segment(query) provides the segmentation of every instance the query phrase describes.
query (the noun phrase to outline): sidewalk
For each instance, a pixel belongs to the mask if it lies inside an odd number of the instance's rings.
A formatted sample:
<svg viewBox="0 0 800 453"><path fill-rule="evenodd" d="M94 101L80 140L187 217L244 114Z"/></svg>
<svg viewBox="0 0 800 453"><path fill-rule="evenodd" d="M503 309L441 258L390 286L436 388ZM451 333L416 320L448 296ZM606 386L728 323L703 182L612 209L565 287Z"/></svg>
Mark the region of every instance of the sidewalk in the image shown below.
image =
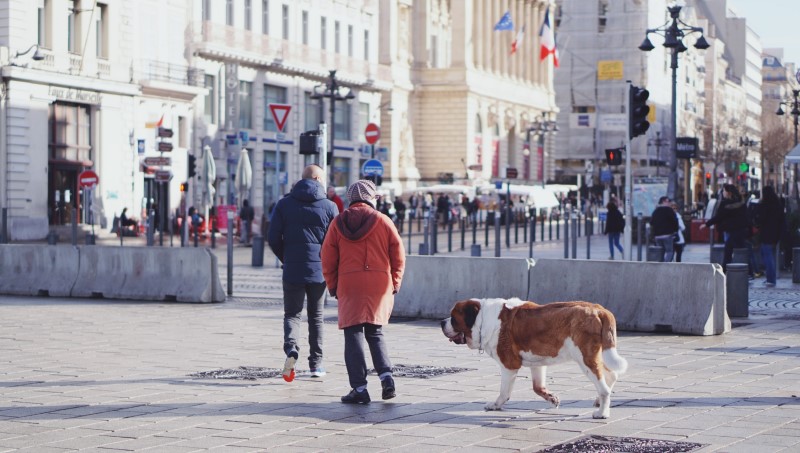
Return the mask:
<svg viewBox="0 0 800 453"><path fill-rule="evenodd" d="M800 450L800 290L787 278L780 279L778 288L751 289L751 317L734 319L733 332L716 338L620 332L619 350L631 366L613 390L611 419L592 420L594 388L573 363L548 369L548 387L562 399L561 408L552 408L531 391L530 371L522 370L510 401L502 412L484 412L483 405L499 391L499 371L493 359L447 341L435 320L393 320L385 329L394 366L430 367L427 380L397 375L398 398L381 402L377 377L370 376L371 404L357 407L342 405L338 399L348 391L341 334L336 327L336 308L326 308L325 345L327 377L310 379L302 353L298 364L299 378L287 384L278 376L282 363L281 274L267 248L264 268L250 267L251 248L237 246L234 251L234 295L226 303L205 305L70 299L0 297L0 451L62 452L67 451L236 451L471 451L602 451L652 451L791 452ZM221 370L230 375L269 376L249 380L196 377L192 374ZM563 243L537 246L537 256L563 257ZM707 245L687 248L686 257L701 260ZM225 249L221 240L216 250L224 279ZM617 449L587 449L602 442L615 443ZM527 256L527 246L514 248L508 253ZM569 442L581 442L582 448L562 446ZM656 444L655 439L679 444ZM649 439L634 442L623 438Z"/></svg>

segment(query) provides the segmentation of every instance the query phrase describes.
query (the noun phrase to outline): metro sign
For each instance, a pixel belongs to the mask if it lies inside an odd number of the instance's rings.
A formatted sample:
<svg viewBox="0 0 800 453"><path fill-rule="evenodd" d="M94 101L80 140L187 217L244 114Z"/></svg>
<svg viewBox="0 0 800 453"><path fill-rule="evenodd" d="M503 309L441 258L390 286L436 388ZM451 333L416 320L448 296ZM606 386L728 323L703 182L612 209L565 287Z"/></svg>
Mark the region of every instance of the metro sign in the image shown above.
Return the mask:
<svg viewBox="0 0 800 453"><path fill-rule="evenodd" d="M285 104L280 104L270 103L269 106L273 119L275 122L279 131L279 132L283 132L285 125L292 107L291 105Z"/></svg>

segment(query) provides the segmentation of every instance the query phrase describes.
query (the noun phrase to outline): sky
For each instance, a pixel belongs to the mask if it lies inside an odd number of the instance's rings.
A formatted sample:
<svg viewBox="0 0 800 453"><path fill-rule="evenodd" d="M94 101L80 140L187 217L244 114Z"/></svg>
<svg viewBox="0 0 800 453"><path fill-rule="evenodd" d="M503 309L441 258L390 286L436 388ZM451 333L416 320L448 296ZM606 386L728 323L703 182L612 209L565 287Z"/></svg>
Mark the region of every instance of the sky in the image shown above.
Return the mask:
<svg viewBox="0 0 800 453"><path fill-rule="evenodd" d="M763 48L769 48L780 47L784 48L784 61L796 63L800 66L800 16L798 12L799 0L728 0L729 6L736 11L738 15L746 18L748 26L760 36Z"/></svg>

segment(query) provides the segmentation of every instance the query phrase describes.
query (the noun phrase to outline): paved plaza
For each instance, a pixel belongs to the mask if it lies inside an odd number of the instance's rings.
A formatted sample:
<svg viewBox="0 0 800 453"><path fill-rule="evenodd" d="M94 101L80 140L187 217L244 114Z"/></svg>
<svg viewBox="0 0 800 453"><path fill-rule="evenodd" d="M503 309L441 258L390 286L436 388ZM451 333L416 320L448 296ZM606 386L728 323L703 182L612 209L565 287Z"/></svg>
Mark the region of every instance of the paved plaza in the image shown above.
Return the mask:
<svg viewBox="0 0 800 453"><path fill-rule="evenodd" d="M591 416L595 390L573 363L549 368L548 387L561 398L561 407L555 409L532 392L529 370L522 370L509 403L499 412L485 412L482 406L499 392L499 370L492 358L447 341L435 320L394 319L385 329L394 365L435 371L427 378L396 376L398 398L382 402L377 376L370 376L371 405L345 406L338 399L349 390L343 359L343 338L336 325L335 300L327 307L325 321L325 378L310 378L303 350L295 382L285 383L278 374L283 362L280 270L274 266L274 257L267 251L263 269L250 266L250 248L236 246L234 256L234 293L225 303L208 305L79 299L0 297L0 451L64 452L69 451L239 451L492 451L624 451L597 445L615 441L661 446L630 451L800 452L800 291L785 274L776 288L760 289L758 280L752 284L750 318L733 318L734 330L723 336L705 337L620 332L619 350L631 365L614 389L610 419L594 420ZM563 243L537 244L536 256L563 257ZM687 262L708 260L708 245L687 248ZM527 246L518 245L502 256L527 256ZM221 276L225 278L225 249L219 248ZM604 236L591 244L602 254ZM568 449L562 444L583 441L583 447ZM226 376L249 375L256 379L219 379Z"/></svg>

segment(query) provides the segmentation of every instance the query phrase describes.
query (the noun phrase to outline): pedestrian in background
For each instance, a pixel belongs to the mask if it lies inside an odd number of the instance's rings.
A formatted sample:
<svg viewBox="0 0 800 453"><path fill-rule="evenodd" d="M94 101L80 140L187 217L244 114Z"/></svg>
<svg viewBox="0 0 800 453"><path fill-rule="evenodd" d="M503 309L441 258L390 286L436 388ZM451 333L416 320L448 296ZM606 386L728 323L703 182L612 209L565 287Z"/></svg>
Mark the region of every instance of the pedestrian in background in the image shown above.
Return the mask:
<svg viewBox="0 0 800 453"><path fill-rule="evenodd" d="M342 198L336 193L334 185L327 188L327 195L328 199L335 203L337 207L339 213L344 212L344 206Z"/></svg>
<svg viewBox="0 0 800 453"><path fill-rule="evenodd" d="M326 373L322 366L323 356L323 305L326 286L322 271L321 249L330 223L339 213L335 203L327 198L324 184L326 179L325 172L321 167L311 164L303 170L302 179L293 186L289 195L278 200L272 213L268 235L269 246L283 265L284 321L284 351L286 355L283 372L283 379L290 383L295 378L295 364L299 356L298 338L304 299L307 299L309 354L308 360L312 377L323 377Z"/></svg>
<svg viewBox="0 0 800 453"><path fill-rule="evenodd" d="M620 244L620 234L624 231L625 221L622 214L614 202L609 202L607 206L607 214L604 234L608 234L608 242L610 254L609 260L614 260L614 248L617 247L623 260L624 258L624 252L623 248Z"/></svg>
<svg viewBox="0 0 800 453"><path fill-rule="evenodd" d="M677 203L671 201L671 207L675 213L678 224L678 229L674 245L675 253L675 262L682 262L682 253L684 249L685 245L685 238L683 233L686 228L679 211Z"/></svg>
<svg viewBox="0 0 800 453"><path fill-rule="evenodd" d="M699 227L702 229L715 225L724 233L725 240L724 247L723 270L725 271L732 258L734 248L744 248L749 226L745 202L743 201L737 188L731 184L724 184L722 191L722 198L715 209L715 215Z"/></svg>
<svg viewBox="0 0 800 453"><path fill-rule="evenodd" d="M671 200L666 196L662 196L659 200L658 205L651 215L651 224L656 245L663 247L663 253L660 262L672 262L674 255L674 246L675 236L679 228L675 213L671 207Z"/></svg>
<svg viewBox="0 0 800 453"><path fill-rule="evenodd" d="M241 223L241 227L240 242L245 244L249 243L252 229L252 223L254 219L255 215L254 208L250 206L249 201L245 199L239 212L239 216Z"/></svg>
<svg viewBox="0 0 800 453"><path fill-rule="evenodd" d="M382 326L388 323L394 305L394 296L400 288L405 266L405 253L401 238L390 219L376 210L377 190L372 181L360 180L351 185L347 192L347 197L351 204L333 223L323 245L322 254L323 271L330 293L338 299L338 327L344 331L345 348L344 355L351 391L340 399L345 404L362 404L371 402L367 387L367 370L364 347L365 338L369 347L373 365L381 381L383 400L396 397L395 385L392 375L392 367L383 335Z"/></svg>
<svg viewBox="0 0 800 453"><path fill-rule="evenodd" d="M765 286L772 287L776 285L777 274L775 253L777 244L781 239L785 226L785 218L784 209L781 202L772 186L765 186L762 191L762 197L759 204L756 220L759 230L761 254L766 276Z"/></svg>

